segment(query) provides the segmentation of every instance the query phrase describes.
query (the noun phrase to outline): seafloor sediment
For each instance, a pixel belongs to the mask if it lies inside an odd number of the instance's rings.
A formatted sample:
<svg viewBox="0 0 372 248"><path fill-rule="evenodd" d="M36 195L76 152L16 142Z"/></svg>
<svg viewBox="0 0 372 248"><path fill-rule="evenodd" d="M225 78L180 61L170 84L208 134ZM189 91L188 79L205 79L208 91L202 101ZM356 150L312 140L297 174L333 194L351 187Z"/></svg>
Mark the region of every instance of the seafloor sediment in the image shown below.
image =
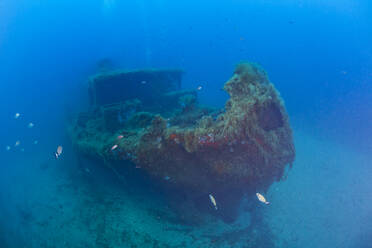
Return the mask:
<svg viewBox="0 0 372 248"><path fill-rule="evenodd" d="M225 220L233 220L236 206L244 194L252 195L256 192L265 192L272 183L282 178L287 165L292 164L295 156L292 134L288 118L283 102L274 86L269 80L265 71L256 64L248 63L240 63L232 76L223 87L230 97L223 109L213 109L198 104L197 90L181 90L181 70L158 70L106 73L90 78L90 94L92 101L92 109L85 113L81 113L70 129L72 140L79 154L98 160L118 174L123 171L135 168L147 175L154 184L161 184L167 193L179 196L182 191L182 202L193 202L196 206L205 204L208 194L214 195L217 199Z"/></svg>
<svg viewBox="0 0 372 248"><path fill-rule="evenodd" d="M141 174L139 170L135 170L137 177L129 174L133 182L119 180L97 160L97 164L84 163L80 169L76 167L74 154L66 150L60 160L49 159L47 163L40 163L45 157L48 146L38 151L39 159L18 156L11 159L11 166L7 167L0 184L4 189L0 195L0 233L1 247L54 248L128 248L140 247L205 248L274 248L299 247L303 248L324 247L364 247L370 240L370 209L367 203L372 200L369 192L371 169L370 165L371 157L351 150L342 144L314 137L297 129L295 133L297 150L295 166L286 180L272 185L265 196L272 203L265 205L253 198L244 198L240 205L239 218L233 223L225 223L212 215L199 213L194 219L204 217L207 221L200 225L194 225L181 222L169 208L157 188L149 188L138 178ZM356 183L352 175L362 175ZM252 217L252 208L256 212Z"/></svg>

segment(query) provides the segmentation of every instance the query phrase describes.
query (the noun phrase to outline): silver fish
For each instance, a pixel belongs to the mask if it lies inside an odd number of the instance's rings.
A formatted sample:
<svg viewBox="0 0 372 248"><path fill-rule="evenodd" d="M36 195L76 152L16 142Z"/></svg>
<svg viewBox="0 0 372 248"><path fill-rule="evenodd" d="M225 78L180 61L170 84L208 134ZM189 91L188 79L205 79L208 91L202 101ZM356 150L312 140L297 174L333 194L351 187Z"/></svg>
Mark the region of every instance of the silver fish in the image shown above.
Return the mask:
<svg viewBox="0 0 372 248"><path fill-rule="evenodd" d="M216 210L218 209L215 198L214 198L212 194L209 194L210 201L211 201L213 205Z"/></svg>
<svg viewBox="0 0 372 248"><path fill-rule="evenodd" d="M265 198L262 194L258 193L256 193L256 195L259 201L264 203L268 205L269 204L270 204Z"/></svg>

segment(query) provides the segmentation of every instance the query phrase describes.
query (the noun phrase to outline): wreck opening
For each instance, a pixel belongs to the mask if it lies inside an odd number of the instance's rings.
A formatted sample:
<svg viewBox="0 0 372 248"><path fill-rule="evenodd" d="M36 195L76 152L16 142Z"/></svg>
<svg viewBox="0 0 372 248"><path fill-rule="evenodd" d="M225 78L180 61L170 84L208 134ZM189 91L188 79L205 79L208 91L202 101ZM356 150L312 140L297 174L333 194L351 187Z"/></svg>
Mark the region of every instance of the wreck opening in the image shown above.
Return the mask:
<svg viewBox="0 0 372 248"><path fill-rule="evenodd" d="M280 110L276 104L271 102L265 106L259 109L258 113L259 124L265 131L269 131L278 128L282 127L284 123L283 118L283 117Z"/></svg>

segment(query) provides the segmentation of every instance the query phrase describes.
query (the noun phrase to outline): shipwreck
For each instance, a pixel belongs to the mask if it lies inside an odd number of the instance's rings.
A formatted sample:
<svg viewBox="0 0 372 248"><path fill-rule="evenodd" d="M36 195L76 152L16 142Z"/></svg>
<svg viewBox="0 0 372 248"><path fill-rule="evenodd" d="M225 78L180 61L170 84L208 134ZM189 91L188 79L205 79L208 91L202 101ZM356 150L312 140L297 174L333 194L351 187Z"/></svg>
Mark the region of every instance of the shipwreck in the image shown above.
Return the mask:
<svg viewBox="0 0 372 248"><path fill-rule="evenodd" d="M236 68L231 78L222 87L230 96L222 110L203 106L198 103L198 91L182 89L182 70L161 70L113 71L94 76L89 80L90 110L79 114L70 127L70 135L78 153L96 160L113 170L122 170L128 167L135 167L141 173L145 173L156 183L162 184L165 190L182 192L190 202L198 203L202 200L207 205L209 200L208 195L213 193L221 210L229 212L244 194L253 195L257 192L265 192L274 182L282 179L287 167L291 166L295 157L295 150L288 116L283 101L274 86L269 80L266 72L258 65L251 63L240 63ZM214 206L208 205L212 212Z"/></svg>

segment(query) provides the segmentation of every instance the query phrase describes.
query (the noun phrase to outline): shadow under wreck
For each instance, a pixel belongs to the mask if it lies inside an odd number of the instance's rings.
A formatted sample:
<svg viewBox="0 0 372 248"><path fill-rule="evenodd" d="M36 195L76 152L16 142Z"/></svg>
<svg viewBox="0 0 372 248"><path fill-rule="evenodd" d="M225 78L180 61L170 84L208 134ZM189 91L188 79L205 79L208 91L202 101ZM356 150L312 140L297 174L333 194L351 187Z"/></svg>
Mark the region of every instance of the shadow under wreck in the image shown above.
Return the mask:
<svg viewBox="0 0 372 248"><path fill-rule="evenodd" d="M284 104L277 91L270 82L265 71L255 64L249 63L242 63L237 66L233 75L224 85L224 90L230 95L230 99L226 102L225 109L220 110L201 106L197 99L197 90L181 90L182 70L145 70L124 72L120 71L102 74L91 78L89 91L91 98L92 109L88 112L80 114L70 127L70 135L79 153L102 161L110 168L115 171L137 168L140 173L144 173L152 179L154 184L161 185L165 192L176 197L182 195L182 202L177 205L195 206L199 210L214 211L207 195L212 194L217 201L218 211L214 212L226 221L232 221L236 218L238 205L243 195L253 196L257 192L265 192L271 184L282 179L286 166L293 163L295 155L292 133Z"/></svg>

